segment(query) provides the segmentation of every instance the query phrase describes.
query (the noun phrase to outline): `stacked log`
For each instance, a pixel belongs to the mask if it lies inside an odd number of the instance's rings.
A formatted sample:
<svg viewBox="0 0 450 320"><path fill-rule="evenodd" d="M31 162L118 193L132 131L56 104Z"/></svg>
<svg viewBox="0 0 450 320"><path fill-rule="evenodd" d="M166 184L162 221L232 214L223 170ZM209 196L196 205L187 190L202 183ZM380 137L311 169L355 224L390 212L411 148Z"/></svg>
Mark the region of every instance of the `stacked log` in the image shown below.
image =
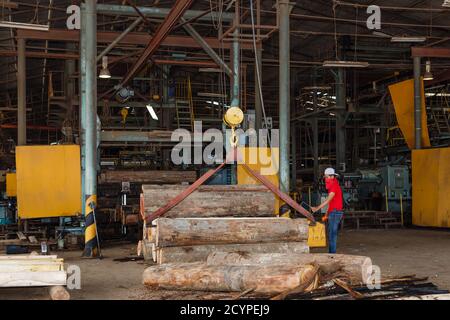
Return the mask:
<svg viewBox="0 0 450 320"><path fill-rule="evenodd" d="M215 252L210 254L207 259L207 265L212 266L218 265L239 266L261 266L259 265L271 266L286 265L299 266L311 264L317 264L324 270L334 269L336 264L338 265L342 275L352 284L357 284L366 283L368 277L372 271L372 262L370 258L365 256L360 256L337 254L308 254L286 253L270 253L240 252Z"/></svg>
<svg viewBox="0 0 450 320"><path fill-rule="evenodd" d="M273 217L275 210L275 197L268 189L263 186L243 185L229 185L227 186L202 186L197 190L167 213L164 217L172 218L219 217ZM164 206L177 196L188 188L188 186L178 185L169 186L159 185L143 185L141 197L141 213L144 219L163 206Z"/></svg>
<svg viewBox="0 0 450 320"><path fill-rule="evenodd" d="M231 252L235 251L261 253L286 253L290 252L301 253L310 252L307 244L308 228L308 222L304 219L263 218L160 218L153 222L153 226L147 234L147 238L144 242L144 257L151 258L159 264L174 262L192 262L201 261L205 262L209 254L213 252Z"/></svg>
<svg viewBox="0 0 450 320"><path fill-rule="evenodd" d="M146 171L120 170L108 170L102 172L99 176L99 183L101 184L126 182L156 184L170 184L193 183L197 179L197 175L195 171L158 171L154 170Z"/></svg>
<svg viewBox="0 0 450 320"><path fill-rule="evenodd" d="M317 272L312 265L294 267L292 266L281 266L277 268L273 268L270 266L238 266L240 267L222 265L218 266L209 266L201 262L196 263L181 263L167 264L149 267L144 271L143 278L144 285L154 289L199 291L238 292L249 290L259 293L276 293L281 292L298 287L309 279L313 279L317 276Z"/></svg>

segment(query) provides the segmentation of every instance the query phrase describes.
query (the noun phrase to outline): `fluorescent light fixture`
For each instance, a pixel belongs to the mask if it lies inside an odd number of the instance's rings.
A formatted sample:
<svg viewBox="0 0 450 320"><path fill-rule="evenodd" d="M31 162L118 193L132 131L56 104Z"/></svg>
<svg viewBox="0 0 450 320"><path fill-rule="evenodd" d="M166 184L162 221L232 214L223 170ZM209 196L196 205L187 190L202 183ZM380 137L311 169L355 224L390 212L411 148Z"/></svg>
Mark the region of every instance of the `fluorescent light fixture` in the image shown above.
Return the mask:
<svg viewBox="0 0 450 320"><path fill-rule="evenodd" d="M369 66L369 64L368 62L348 61L342 61L339 60L335 61L324 61L323 63L323 67L339 67L358 68L364 68Z"/></svg>
<svg viewBox="0 0 450 320"><path fill-rule="evenodd" d="M0 27L13 28L20 29L24 29L40 31L49 31L49 26L47 25L32 24L16 22L4 21L0 21Z"/></svg>
<svg viewBox="0 0 450 320"><path fill-rule="evenodd" d="M321 90L323 91L330 90L333 88L330 86L312 86L308 87L304 87L303 90L307 91L316 90Z"/></svg>
<svg viewBox="0 0 450 320"><path fill-rule="evenodd" d="M197 95L201 97L219 98L227 98L227 95L222 94L218 93L199 92L198 93Z"/></svg>
<svg viewBox="0 0 450 320"><path fill-rule="evenodd" d="M159 120L157 115L154 109L151 105L147 105L147 107L146 105L147 109L149 112L151 116L154 120Z"/></svg>
<svg viewBox="0 0 450 320"><path fill-rule="evenodd" d="M423 42L428 38L420 36L412 37L404 36L396 37L398 36L394 36L391 38L391 42L409 43L412 42L416 43L419 42Z"/></svg>
<svg viewBox="0 0 450 320"><path fill-rule="evenodd" d="M391 38L392 36L383 32L379 31L373 31L372 34L379 37L386 38Z"/></svg>
<svg viewBox="0 0 450 320"><path fill-rule="evenodd" d="M431 61L429 60L427 61L426 62L426 69L424 75L424 79L425 81L429 81L434 79L433 74L431 72Z"/></svg>
<svg viewBox="0 0 450 320"><path fill-rule="evenodd" d="M450 97L450 93L425 93L425 96L428 97Z"/></svg>
<svg viewBox="0 0 450 320"><path fill-rule="evenodd" d="M222 73L223 71L221 69L217 68L199 68L199 72L210 73Z"/></svg>
<svg viewBox="0 0 450 320"><path fill-rule="evenodd" d="M102 61L102 68L99 75L99 78L104 79L110 79L111 77L110 70L109 72L108 65L108 58L107 56L103 56Z"/></svg>

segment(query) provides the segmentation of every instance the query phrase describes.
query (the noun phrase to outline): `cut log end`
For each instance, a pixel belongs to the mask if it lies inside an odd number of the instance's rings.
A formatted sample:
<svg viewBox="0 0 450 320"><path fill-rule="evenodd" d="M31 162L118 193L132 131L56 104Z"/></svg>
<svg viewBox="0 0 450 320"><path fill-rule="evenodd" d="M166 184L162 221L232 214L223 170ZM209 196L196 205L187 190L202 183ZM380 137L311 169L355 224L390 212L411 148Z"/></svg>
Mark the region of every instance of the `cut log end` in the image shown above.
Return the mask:
<svg viewBox="0 0 450 320"><path fill-rule="evenodd" d="M70 300L70 293L62 286L52 286L49 291L51 299L57 301L65 301Z"/></svg>

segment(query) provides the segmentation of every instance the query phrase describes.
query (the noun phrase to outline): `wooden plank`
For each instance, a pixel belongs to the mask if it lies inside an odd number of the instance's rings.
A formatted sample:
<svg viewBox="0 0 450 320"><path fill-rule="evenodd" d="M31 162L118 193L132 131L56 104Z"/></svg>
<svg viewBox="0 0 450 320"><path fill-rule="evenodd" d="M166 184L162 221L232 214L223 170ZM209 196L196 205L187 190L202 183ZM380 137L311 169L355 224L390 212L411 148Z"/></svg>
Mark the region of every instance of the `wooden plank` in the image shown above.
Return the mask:
<svg viewBox="0 0 450 320"><path fill-rule="evenodd" d="M66 285L67 275L65 271L58 271L54 272L20 272L4 273L0 273L0 287L26 287L47 286Z"/></svg>
<svg viewBox="0 0 450 320"><path fill-rule="evenodd" d="M156 237L156 246L159 248L163 247L226 244L243 244L258 243L281 242L301 242L308 239L308 220L304 219L264 218L190 218L168 219L170 218L159 218L153 222L157 226Z"/></svg>
<svg viewBox="0 0 450 320"><path fill-rule="evenodd" d="M296 254L309 253L309 247L306 241L302 242L291 242L269 243L245 244L212 245L191 246L173 247L157 248L158 256L158 264L181 262L185 263L192 262L198 262L203 261L205 262L210 254L216 252L235 252L237 251L245 253L268 253L272 252L277 253L287 253Z"/></svg>
<svg viewBox="0 0 450 320"><path fill-rule="evenodd" d="M168 212L164 217L178 218L187 217L275 217L275 196L268 189L263 186L252 186L236 185L234 186L202 186L190 195L184 200ZM187 186L166 186L144 185L142 194L141 211L145 217L150 215L161 207L163 207L187 188Z"/></svg>
<svg viewBox="0 0 450 320"><path fill-rule="evenodd" d="M0 255L0 260L19 260L23 259L25 260L29 259L34 260L51 260L58 259L57 255L46 255L48 256L42 255Z"/></svg>
<svg viewBox="0 0 450 320"><path fill-rule="evenodd" d="M13 264L15 265L7 264L0 264L0 273L6 273L29 272L44 272L63 271L64 269L62 264Z"/></svg>

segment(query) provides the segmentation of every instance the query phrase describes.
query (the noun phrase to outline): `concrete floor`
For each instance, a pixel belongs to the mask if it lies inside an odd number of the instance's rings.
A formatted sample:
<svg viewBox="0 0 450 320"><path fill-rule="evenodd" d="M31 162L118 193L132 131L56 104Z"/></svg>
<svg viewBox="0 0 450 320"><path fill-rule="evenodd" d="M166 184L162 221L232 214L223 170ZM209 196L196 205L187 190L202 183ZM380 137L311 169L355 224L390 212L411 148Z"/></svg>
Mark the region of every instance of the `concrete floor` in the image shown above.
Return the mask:
<svg viewBox="0 0 450 320"><path fill-rule="evenodd" d="M437 231L413 229L405 230L378 230L344 231L340 234L338 249L339 253L371 256L374 264L380 266L383 277L407 275L428 276L431 281L443 289L450 289L450 231ZM90 299L94 300L103 299L189 299L206 298L202 293L194 294L186 292L154 291L149 290L141 285L142 273L146 266L143 261L117 262L112 259L127 257L136 253L136 246L129 244L122 244L103 249L105 258L101 260L80 259L80 252L62 252L57 254L64 258L66 263L77 265L81 268L82 276L82 290L71 291L72 299ZM49 299L47 288L24 288L22 289L0 289L0 300L9 299ZM207 295L208 298L220 298L220 295ZM319 252L323 250L315 250Z"/></svg>

